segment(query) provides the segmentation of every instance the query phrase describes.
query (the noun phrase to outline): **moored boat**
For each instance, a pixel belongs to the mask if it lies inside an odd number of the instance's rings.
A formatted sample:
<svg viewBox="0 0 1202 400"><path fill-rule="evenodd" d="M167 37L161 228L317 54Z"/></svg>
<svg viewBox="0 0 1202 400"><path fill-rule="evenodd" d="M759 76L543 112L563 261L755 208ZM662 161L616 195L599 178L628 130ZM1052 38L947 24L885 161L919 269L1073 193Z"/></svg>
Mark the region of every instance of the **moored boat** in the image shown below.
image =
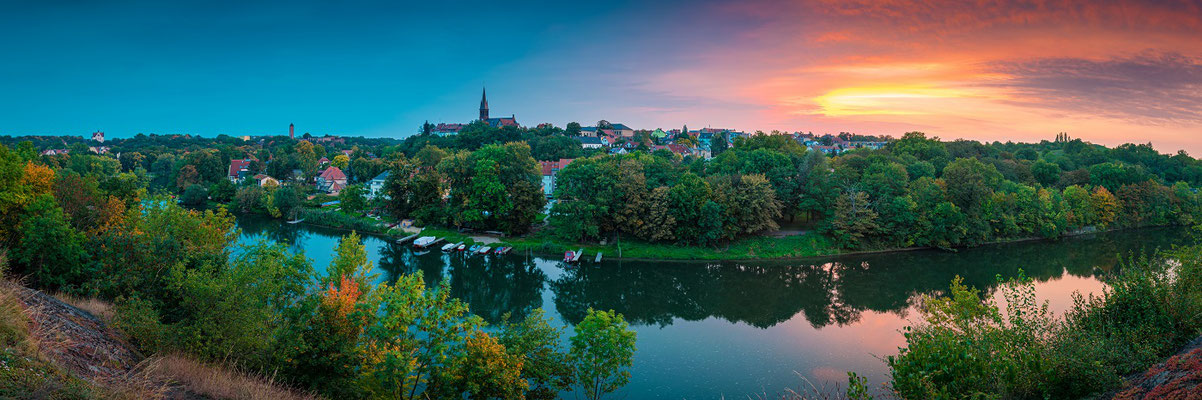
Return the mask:
<svg viewBox="0 0 1202 400"><path fill-rule="evenodd" d="M491 249L491 247L487 246L482 246L478 251L479 254L488 254L488 253Z"/></svg>

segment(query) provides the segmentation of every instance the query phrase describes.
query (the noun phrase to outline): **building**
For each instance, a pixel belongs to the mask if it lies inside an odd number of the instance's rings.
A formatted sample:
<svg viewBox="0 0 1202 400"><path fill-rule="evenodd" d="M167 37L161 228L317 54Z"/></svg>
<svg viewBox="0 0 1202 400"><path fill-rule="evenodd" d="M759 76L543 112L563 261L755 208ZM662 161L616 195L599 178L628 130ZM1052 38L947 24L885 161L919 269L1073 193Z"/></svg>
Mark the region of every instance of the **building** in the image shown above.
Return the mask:
<svg viewBox="0 0 1202 400"><path fill-rule="evenodd" d="M609 141L607 137L584 136L572 137L581 143L581 147L585 149L598 149L609 145Z"/></svg>
<svg viewBox="0 0 1202 400"><path fill-rule="evenodd" d="M390 175L390 171L385 171L372 179L368 183L369 192L367 197L372 200L378 196L386 199L388 197L384 192L384 187L387 180Z"/></svg>
<svg viewBox="0 0 1202 400"><path fill-rule="evenodd" d="M595 126L581 128L581 135L586 136L608 136L612 138L632 138L636 132L632 128L620 123L613 123L607 128L600 129Z"/></svg>
<svg viewBox="0 0 1202 400"><path fill-rule="evenodd" d="M516 117L513 115L507 118L504 117L500 118L490 118L489 113L489 108L486 96L486 90L482 89L482 97L479 112L479 120L485 122L491 127L496 128L507 126L519 127L519 125L516 121Z"/></svg>
<svg viewBox="0 0 1202 400"><path fill-rule="evenodd" d="M228 170L227 177L231 182L238 183L250 175L249 167L253 159L247 158L249 159L231 159Z"/></svg>
<svg viewBox="0 0 1202 400"><path fill-rule="evenodd" d="M324 170L316 179L317 188L322 191L335 195L347 185L347 177L338 167L330 166Z"/></svg>
<svg viewBox="0 0 1202 400"><path fill-rule="evenodd" d="M438 123L435 127L431 133L441 136L445 136L457 134L465 127L465 124L456 123L450 124L442 123Z"/></svg>
<svg viewBox="0 0 1202 400"><path fill-rule="evenodd" d="M104 133L100 131L97 131L92 134L92 140L93 140L99 143L103 143L105 139L104 137Z"/></svg>
<svg viewBox="0 0 1202 400"><path fill-rule="evenodd" d="M540 163L542 174L542 185L544 193L548 199L549 198L553 197L557 173L571 163L574 159L561 159L557 161L540 161Z"/></svg>
<svg viewBox="0 0 1202 400"><path fill-rule="evenodd" d="M294 128L294 124L290 123L289 128L289 135L291 139L295 139Z"/></svg>
<svg viewBox="0 0 1202 400"><path fill-rule="evenodd" d="M47 156L62 155L66 155L70 152L69 151L68 149L48 149L44 151L40 154Z"/></svg>
<svg viewBox="0 0 1202 400"><path fill-rule="evenodd" d="M271 186L279 186L280 182L276 179L267 175L263 174L257 174L253 177L257 184L262 187Z"/></svg>

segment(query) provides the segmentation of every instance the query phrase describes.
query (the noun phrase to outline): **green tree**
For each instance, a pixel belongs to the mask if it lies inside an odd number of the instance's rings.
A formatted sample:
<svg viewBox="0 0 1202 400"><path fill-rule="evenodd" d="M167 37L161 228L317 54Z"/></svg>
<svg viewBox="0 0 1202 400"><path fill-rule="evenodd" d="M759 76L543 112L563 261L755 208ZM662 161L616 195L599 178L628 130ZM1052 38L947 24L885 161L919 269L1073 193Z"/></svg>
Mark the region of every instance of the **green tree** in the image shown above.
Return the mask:
<svg viewBox="0 0 1202 400"><path fill-rule="evenodd" d="M835 241L841 248L854 249L859 248L865 239L874 233L878 228L877 221L878 215L871 207L867 193L854 191L841 194L836 201L835 210L824 229Z"/></svg>
<svg viewBox="0 0 1202 400"><path fill-rule="evenodd" d="M1050 187L1059 181L1061 170L1060 166L1043 160L1039 160L1031 165L1031 172L1037 182L1042 185Z"/></svg>
<svg viewBox="0 0 1202 400"><path fill-rule="evenodd" d="M13 253L13 260L23 267L17 270L29 276L34 285L50 290L61 290L78 294L84 284L94 276L93 265L88 262L84 248L85 239L83 235L71 227L63 211L49 194L43 194L31 202L25 209L26 218L19 225L20 240Z"/></svg>
<svg viewBox="0 0 1202 400"><path fill-rule="evenodd" d="M503 319L498 339L508 352L525 360L521 368L521 377L527 381L529 388L524 396L528 399L556 399L560 391L567 389L571 383L572 371L567 354L559 350L562 330L551 325L543 310L539 308L534 310L521 321L510 324L508 314Z"/></svg>
<svg viewBox="0 0 1202 400"><path fill-rule="evenodd" d="M208 190L203 185L197 184L192 184L185 189L181 197L181 202L182 204L194 207L200 207L206 205L208 198Z"/></svg>
<svg viewBox="0 0 1202 400"><path fill-rule="evenodd" d="M359 213L363 211L367 205L366 194L366 190L363 185L355 184L346 187L339 192L338 197L340 204L340 208L344 211L354 213Z"/></svg>
<svg viewBox="0 0 1202 400"><path fill-rule="evenodd" d="M612 311L596 311L589 308L588 314L575 328L575 334L571 339L569 358L573 366L576 389L583 393L585 398L595 400L624 386L629 382L630 374L629 369L633 362L633 356L636 350L636 333L629 326L622 316Z"/></svg>

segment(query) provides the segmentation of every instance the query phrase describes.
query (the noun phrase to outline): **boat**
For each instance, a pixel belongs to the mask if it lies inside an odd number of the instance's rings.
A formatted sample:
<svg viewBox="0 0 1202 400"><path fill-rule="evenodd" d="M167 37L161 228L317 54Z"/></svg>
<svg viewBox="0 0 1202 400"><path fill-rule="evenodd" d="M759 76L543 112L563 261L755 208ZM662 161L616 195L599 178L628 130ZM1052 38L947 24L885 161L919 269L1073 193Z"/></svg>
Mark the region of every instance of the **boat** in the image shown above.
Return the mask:
<svg viewBox="0 0 1202 400"><path fill-rule="evenodd" d="M478 251L481 246L479 245L472 245L468 250L469 253L474 253Z"/></svg>
<svg viewBox="0 0 1202 400"><path fill-rule="evenodd" d="M564 262L571 263L577 263L584 252L582 248L575 252L569 251L565 252Z"/></svg>
<svg viewBox="0 0 1202 400"><path fill-rule="evenodd" d="M456 247L456 244L453 244L449 243L442 246L441 250L445 252L451 251L452 249Z"/></svg>
<svg viewBox="0 0 1202 400"><path fill-rule="evenodd" d="M291 224L297 224L304 221L304 219L298 219L296 220L286 221L286 223Z"/></svg>
<svg viewBox="0 0 1202 400"><path fill-rule="evenodd" d="M466 245L462 243L455 247L455 251L464 251L466 247Z"/></svg>
<svg viewBox="0 0 1202 400"><path fill-rule="evenodd" d="M435 237L431 236L424 236L426 237L421 237L414 240L414 246L421 248L425 248L436 243L441 240Z"/></svg>
<svg viewBox="0 0 1202 400"><path fill-rule="evenodd" d="M487 255L488 253L491 249L491 247L487 246L482 246L478 251L479 254L482 254Z"/></svg>
<svg viewBox="0 0 1202 400"><path fill-rule="evenodd" d="M594 262L597 263L601 262L603 254L602 252L598 252L597 256L595 258Z"/></svg>
<svg viewBox="0 0 1202 400"><path fill-rule="evenodd" d="M512 250L512 247L504 246L503 247L499 247L495 249L495 254L496 254L500 255L507 254Z"/></svg>

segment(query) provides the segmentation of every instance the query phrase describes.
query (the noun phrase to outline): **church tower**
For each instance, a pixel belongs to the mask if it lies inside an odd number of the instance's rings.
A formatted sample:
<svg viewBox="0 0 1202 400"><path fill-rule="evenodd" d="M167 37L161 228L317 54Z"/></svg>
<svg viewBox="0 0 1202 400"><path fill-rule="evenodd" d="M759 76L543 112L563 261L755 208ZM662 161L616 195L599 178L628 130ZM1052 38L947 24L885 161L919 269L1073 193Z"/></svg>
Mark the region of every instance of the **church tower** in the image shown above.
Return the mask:
<svg viewBox="0 0 1202 400"><path fill-rule="evenodd" d="M488 105L486 97L486 91L482 88L482 99L480 104L479 115L479 119L482 121L487 121L489 118L489 114Z"/></svg>

